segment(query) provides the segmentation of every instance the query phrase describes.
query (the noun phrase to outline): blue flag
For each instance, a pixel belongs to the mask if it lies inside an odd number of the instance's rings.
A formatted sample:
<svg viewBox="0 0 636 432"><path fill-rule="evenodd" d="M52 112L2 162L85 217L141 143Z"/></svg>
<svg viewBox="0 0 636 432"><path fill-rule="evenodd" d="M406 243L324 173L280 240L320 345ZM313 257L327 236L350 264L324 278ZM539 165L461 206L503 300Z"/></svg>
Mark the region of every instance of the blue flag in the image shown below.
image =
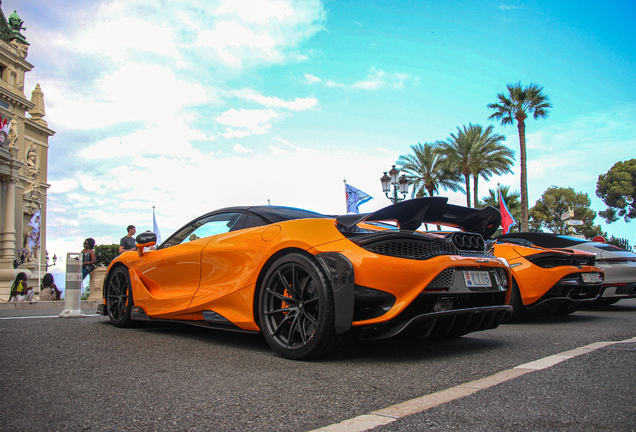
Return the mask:
<svg viewBox="0 0 636 432"><path fill-rule="evenodd" d="M153 205L153 232L156 234L157 238L156 244L158 247L161 243L161 234L156 221L155 212L155 208Z"/></svg>
<svg viewBox="0 0 636 432"><path fill-rule="evenodd" d="M347 213L359 213L358 206L364 203L374 198L362 191L346 183L345 184L345 188L347 203Z"/></svg>

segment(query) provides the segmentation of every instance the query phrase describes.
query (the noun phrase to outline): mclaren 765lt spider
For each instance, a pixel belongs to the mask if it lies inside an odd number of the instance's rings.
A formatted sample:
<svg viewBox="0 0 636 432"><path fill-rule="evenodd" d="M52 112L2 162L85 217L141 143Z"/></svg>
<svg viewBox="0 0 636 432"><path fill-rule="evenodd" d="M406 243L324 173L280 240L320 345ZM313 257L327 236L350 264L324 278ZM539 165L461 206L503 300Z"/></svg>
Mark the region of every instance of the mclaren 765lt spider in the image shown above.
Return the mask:
<svg viewBox="0 0 636 432"><path fill-rule="evenodd" d="M274 351L287 358L306 359L333 354L354 338L379 339L397 336L428 337L457 337L471 332L496 328L513 310L508 304L510 276L508 263L487 253L482 235L489 236L499 227L500 213L492 207L480 210L451 205L442 197L427 197L403 201L370 214L356 214L334 217L294 208L267 206L225 208L198 217L173 234L153 251L145 251L156 243L156 235L150 232L137 235L137 251L124 252L110 264L104 283L104 300L97 312L109 316L114 326L127 327L136 321L170 320L219 329L247 332L261 332ZM416 231L422 223L439 223L463 230L440 236Z"/></svg>
<svg viewBox="0 0 636 432"><path fill-rule="evenodd" d="M513 313L511 318L515 319L525 313L536 313L566 315L586 306L591 305L599 295L604 279L603 269L595 265L596 256L585 252L566 249L546 248L532 244L525 239L526 235L534 235L534 233L511 233L497 237L493 248L495 256L504 258L509 262L512 273L510 304L513 308Z"/></svg>
<svg viewBox="0 0 636 432"><path fill-rule="evenodd" d="M596 258L595 264L604 270L604 279L601 293L595 303L609 305L623 299L636 297L636 254L613 245L569 236L547 233L518 233L514 235L516 242L550 248L572 249L595 254Z"/></svg>

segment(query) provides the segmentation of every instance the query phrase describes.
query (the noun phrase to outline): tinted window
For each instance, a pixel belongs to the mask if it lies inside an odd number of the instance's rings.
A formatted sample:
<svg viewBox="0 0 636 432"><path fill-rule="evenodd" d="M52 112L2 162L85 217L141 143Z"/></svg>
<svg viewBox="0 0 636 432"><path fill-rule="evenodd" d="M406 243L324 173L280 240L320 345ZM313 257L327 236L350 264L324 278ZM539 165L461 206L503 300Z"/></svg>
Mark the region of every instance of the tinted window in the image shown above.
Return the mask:
<svg viewBox="0 0 636 432"><path fill-rule="evenodd" d="M243 213L223 213L206 217L198 220L177 232L167 241L161 246L168 247L223 233L230 232Z"/></svg>
<svg viewBox="0 0 636 432"><path fill-rule="evenodd" d="M248 213L246 216L245 221L241 229L253 228L254 227L264 226L268 224L265 220L258 216L251 214Z"/></svg>

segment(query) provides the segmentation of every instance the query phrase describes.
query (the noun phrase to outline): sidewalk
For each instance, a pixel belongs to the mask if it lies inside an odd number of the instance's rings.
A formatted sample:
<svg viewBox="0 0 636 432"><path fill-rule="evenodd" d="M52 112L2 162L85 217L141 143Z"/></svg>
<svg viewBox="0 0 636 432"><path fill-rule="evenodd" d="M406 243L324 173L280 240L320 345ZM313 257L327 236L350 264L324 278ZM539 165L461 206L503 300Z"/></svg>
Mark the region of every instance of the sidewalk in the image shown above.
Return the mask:
<svg viewBox="0 0 636 432"><path fill-rule="evenodd" d="M40 309L58 309L61 311L65 309L65 302L63 299L58 301L44 301L22 302L12 302L0 301L0 310L17 310ZM100 300L81 300L81 310L89 310L93 311L96 310L98 305L103 302Z"/></svg>

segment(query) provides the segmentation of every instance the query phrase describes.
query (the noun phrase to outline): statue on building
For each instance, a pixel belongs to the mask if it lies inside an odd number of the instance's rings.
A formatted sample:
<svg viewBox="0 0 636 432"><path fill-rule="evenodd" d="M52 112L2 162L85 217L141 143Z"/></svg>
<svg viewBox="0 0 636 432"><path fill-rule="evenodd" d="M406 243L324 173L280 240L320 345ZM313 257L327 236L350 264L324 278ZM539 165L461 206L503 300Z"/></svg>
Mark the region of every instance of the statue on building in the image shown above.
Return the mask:
<svg viewBox="0 0 636 432"><path fill-rule="evenodd" d="M28 55L28 45L23 43L21 43L16 40L11 40L10 45L15 49L18 56L23 59L26 59Z"/></svg>
<svg viewBox="0 0 636 432"><path fill-rule="evenodd" d="M23 169L25 175L31 179L36 179L40 171L38 160L37 149L35 143L31 143L27 151L24 162Z"/></svg>
<svg viewBox="0 0 636 432"><path fill-rule="evenodd" d="M18 126L17 115L14 115L8 125L7 140L7 146L10 148L17 148L18 132Z"/></svg>

